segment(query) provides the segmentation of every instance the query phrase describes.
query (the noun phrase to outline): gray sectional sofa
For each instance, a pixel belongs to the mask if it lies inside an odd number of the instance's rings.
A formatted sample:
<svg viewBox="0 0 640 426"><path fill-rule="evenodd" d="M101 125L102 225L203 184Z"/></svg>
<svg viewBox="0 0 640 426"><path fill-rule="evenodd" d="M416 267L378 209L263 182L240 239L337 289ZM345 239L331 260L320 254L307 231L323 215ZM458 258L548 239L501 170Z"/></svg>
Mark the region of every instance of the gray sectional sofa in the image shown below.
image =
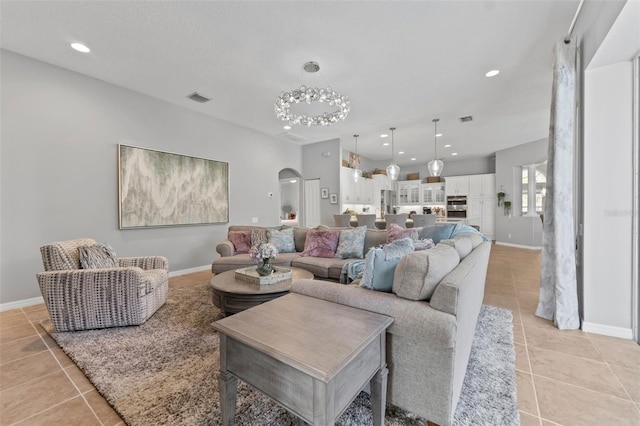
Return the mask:
<svg viewBox="0 0 640 426"><path fill-rule="evenodd" d="M273 263L276 266L290 266L304 269L313 273L315 277L339 280L342 268L345 264L356 259L323 258L313 257L302 257L300 253L304 250L306 235L310 228L293 228L296 253L280 253ZM220 256L212 262L212 273L219 273L244 267L255 265L248 254L235 254L234 245L228 238L217 245L216 250ZM367 229L365 235L364 254L372 247L386 243L388 234L388 230ZM229 231L248 231L261 227L249 226L233 226L229 226ZM332 228L326 227L326 229L342 229L340 228Z"/></svg>
<svg viewBox="0 0 640 426"><path fill-rule="evenodd" d="M291 291L345 305L394 317L394 323L387 329L386 354L389 372L387 394L387 402L442 426L451 425L462 388L478 317L482 303L491 245L478 233L461 233L438 243L433 250L414 251L402 255L394 266L392 282L382 289L365 271L362 281L347 285L320 279L302 280L293 283ZM354 259L334 259L301 257L300 253L304 247L305 229L298 228L293 231L297 253L287 253L277 256L278 264L303 268L313 272L316 278L339 279L343 265ZM232 242L226 241L216 247L221 257L213 261L212 272L217 273L254 264L247 255L234 255ZM388 230L366 230L365 254L373 247L386 242ZM365 281L372 281L377 291L365 287ZM252 227L232 226L229 230L246 230Z"/></svg>

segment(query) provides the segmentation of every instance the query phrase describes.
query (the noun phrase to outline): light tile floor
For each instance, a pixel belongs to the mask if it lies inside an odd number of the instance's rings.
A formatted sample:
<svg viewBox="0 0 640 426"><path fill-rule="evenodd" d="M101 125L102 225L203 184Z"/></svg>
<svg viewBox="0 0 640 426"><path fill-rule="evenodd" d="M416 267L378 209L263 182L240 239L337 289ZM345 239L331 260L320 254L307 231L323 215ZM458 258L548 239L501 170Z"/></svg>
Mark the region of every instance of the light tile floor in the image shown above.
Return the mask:
<svg viewBox="0 0 640 426"><path fill-rule="evenodd" d="M535 317L540 269L540 252L494 245L490 260L484 302L511 309L514 315L514 327L518 400L522 425L640 425L640 347L635 342L576 331L559 331L548 321ZM0 313L0 425L123 425L122 421L75 365L38 324L49 315L42 304ZM206 271L169 279L171 287L189 285L209 278L212 274Z"/></svg>

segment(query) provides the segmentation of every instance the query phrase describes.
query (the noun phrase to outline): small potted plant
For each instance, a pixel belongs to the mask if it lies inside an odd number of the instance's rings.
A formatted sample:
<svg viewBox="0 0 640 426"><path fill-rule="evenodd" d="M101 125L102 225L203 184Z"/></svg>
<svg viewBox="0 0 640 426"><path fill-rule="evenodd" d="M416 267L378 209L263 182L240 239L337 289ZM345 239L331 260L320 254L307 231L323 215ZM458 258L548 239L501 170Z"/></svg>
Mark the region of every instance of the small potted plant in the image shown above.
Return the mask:
<svg viewBox="0 0 640 426"><path fill-rule="evenodd" d="M511 201L506 200L503 202L504 206L504 215L506 216L510 215L511 209Z"/></svg>
<svg viewBox="0 0 640 426"><path fill-rule="evenodd" d="M502 185L500 189L500 190L497 194L498 202L498 206L501 206L503 201L506 196L506 194L502 188Z"/></svg>
<svg viewBox="0 0 640 426"><path fill-rule="evenodd" d="M258 262L258 266L256 268L256 272L261 276L269 276L273 271L273 266L272 264L278 254L277 248L272 244L263 242L251 248L249 254L251 259Z"/></svg>

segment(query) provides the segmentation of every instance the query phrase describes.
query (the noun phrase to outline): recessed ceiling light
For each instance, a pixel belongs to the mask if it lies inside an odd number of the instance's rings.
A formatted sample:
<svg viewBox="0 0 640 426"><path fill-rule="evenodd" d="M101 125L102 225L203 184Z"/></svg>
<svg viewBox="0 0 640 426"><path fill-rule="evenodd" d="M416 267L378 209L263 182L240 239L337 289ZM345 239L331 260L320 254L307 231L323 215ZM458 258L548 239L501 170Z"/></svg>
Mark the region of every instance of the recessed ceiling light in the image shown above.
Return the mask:
<svg viewBox="0 0 640 426"><path fill-rule="evenodd" d="M412 156L411 161L416 161L416 159L417 158L413 157Z"/></svg>
<svg viewBox="0 0 640 426"><path fill-rule="evenodd" d="M291 128L291 126L287 125L283 126L283 129L288 130L292 129Z"/></svg>
<svg viewBox="0 0 640 426"><path fill-rule="evenodd" d="M440 137L444 134L441 133L439 133L434 136L436 137Z"/></svg>
<svg viewBox="0 0 640 426"><path fill-rule="evenodd" d="M405 153L404 151L399 151L398 154L401 155Z"/></svg>
<svg viewBox="0 0 640 426"><path fill-rule="evenodd" d="M451 144L448 144L444 145L444 148L450 148L451 146Z"/></svg>
<svg viewBox="0 0 640 426"><path fill-rule="evenodd" d="M457 156L458 154L459 153L455 152L450 155L454 156Z"/></svg>
<svg viewBox="0 0 640 426"><path fill-rule="evenodd" d="M492 77L497 75L501 72L498 70L491 70L484 75L487 77Z"/></svg>
<svg viewBox="0 0 640 426"><path fill-rule="evenodd" d="M84 53L86 53L90 52L90 50L86 45L79 43L71 43L70 47L71 46L74 50Z"/></svg>
<svg viewBox="0 0 640 426"><path fill-rule="evenodd" d="M385 138L388 137L388 134L381 134L380 136L381 138Z"/></svg>
<svg viewBox="0 0 640 426"><path fill-rule="evenodd" d="M295 183L298 181L296 179L292 179L291 181L290 179L290 183Z"/></svg>
<svg viewBox="0 0 640 426"><path fill-rule="evenodd" d="M383 146L389 146L389 144L390 143L387 142L383 143Z"/></svg>

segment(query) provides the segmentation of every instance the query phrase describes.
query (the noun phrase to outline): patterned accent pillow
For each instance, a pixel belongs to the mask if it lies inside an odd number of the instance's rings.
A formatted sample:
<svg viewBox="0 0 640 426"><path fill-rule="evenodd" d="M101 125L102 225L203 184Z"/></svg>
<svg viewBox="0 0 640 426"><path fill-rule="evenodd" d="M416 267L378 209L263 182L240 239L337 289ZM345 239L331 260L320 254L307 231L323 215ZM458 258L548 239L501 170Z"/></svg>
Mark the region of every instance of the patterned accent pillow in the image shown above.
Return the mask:
<svg viewBox="0 0 640 426"><path fill-rule="evenodd" d="M252 228L251 231L251 247L253 247L257 246L261 243L265 243L268 242L267 235L267 229L265 228Z"/></svg>
<svg viewBox="0 0 640 426"><path fill-rule="evenodd" d="M89 246L79 246L78 250L81 268L86 269L113 268L118 266L116 255L112 247L105 243L99 243Z"/></svg>
<svg viewBox="0 0 640 426"><path fill-rule="evenodd" d="M301 256L310 257L331 258L335 257L339 239L340 231L334 230L309 230L306 238L304 250L301 254Z"/></svg>
<svg viewBox="0 0 640 426"><path fill-rule="evenodd" d="M251 246L251 231L228 231L228 238L234 246L235 254L239 254L248 253Z"/></svg>
<svg viewBox="0 0 640 426"><path fill-rule="evenodd" d="M367 226L361 226L356 228L347 230L340 230L339 243L337 248L335 257L340 259L359 258L363 258L364 245Z"/></svg>
<svg viewBox="0 0 640 426"><path fill-rule="evenodd" d="M271 229L267 230L267 239L269 243L273 244L277 248L279 253L292 253L296 252L294 238L293 228L284 228L283 230Z"/></svg>
<svg viewBox="0 0 640 426"><path fill-rule="evenodd" d="M418 233L417 229L411 228L403 228L397 224L393 223L388 228L387 244L397 240L405 238L410 238L413 240L418 240Z"/></svg>

